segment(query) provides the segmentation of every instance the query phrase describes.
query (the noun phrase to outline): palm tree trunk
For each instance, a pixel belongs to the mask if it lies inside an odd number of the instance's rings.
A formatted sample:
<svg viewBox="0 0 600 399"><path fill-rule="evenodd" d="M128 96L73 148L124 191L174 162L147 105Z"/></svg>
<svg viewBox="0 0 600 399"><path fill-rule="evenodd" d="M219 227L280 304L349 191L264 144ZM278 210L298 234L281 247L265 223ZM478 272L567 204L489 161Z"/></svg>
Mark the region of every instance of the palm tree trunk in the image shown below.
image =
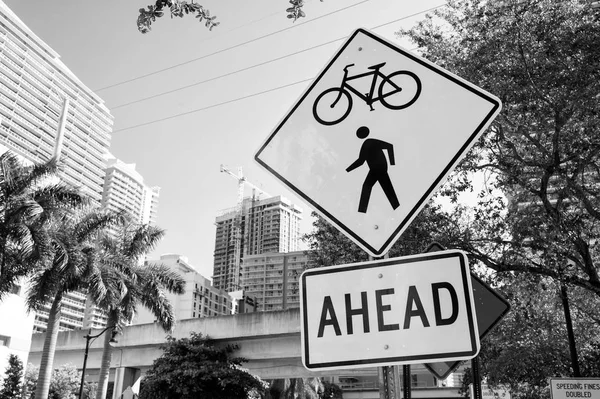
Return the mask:
<svg viewBox="0 0 600 399"><path fill-rule="evenodd" d="M60 324L60 320L62 300L62 294L58 294L54 300L50 309L46 334L40 365L39 373L35 391L35 399L47 399L48 397L51 378L53 368L53 364L56 345Z"/></svg>
<svg viewBox="0 0 600 399"><path fill-rule="evenodd" d="M107 330L105 334L102 358L101 363L101 367L99 375L98 388L96 396L96 399L106 399L108 384L112 352L112 347L109 345L112 338L112 332L118 321L118 314L116 310L111 310L109 314L107 325L112 327Z"/></svg>

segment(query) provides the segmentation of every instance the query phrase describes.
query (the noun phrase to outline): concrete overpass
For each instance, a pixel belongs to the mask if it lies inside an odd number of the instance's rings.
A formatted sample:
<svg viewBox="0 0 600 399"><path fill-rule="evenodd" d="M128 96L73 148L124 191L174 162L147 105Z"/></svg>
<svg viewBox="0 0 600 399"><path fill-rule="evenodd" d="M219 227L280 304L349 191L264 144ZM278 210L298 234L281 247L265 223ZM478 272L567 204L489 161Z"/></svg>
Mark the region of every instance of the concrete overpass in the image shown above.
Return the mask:
<svg viewBox="0 0 600 399"><path fill-rule="evenodd" d="M237 344L240 349L234 355L249 359L243 366L264 379L335 376L372 376L376 381L377 372L376 368L345 370L341 371L311 372L302 365L301 356L299 308L285 311L248 313L228 316L179 320L172 334L174 338L189 337L191 332L201 333L213 339L219 344ZM133 386L158 357L163 353L160 347L165 341L167 334L156 324L144 324L126 327L113 348L111 368L111 379L114 383L115 399L127 386ZM68 362L82 368L87 329L59 333L54 363L55 368ZM91 342L87 366L86 379L93 380L98 373L100 367L103 337ZM459 397L456 389L440 388L417 388L413 393L413 397L433 397L442 398ZM39 366L45 334L33 334L29 362ZM373 387L372 394L364 391L358 396L345 393L345 398L379 398L377 391Z"/></svg>

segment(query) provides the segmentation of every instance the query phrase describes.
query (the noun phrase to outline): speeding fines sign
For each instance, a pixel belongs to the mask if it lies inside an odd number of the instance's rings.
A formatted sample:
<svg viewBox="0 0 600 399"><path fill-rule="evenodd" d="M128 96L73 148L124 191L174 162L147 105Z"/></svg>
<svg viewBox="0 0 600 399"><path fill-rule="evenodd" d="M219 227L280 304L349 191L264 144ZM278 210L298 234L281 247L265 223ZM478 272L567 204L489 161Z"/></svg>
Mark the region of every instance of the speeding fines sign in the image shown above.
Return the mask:
<svg viewBox="0 0 600 399"><path fill-rule="evenodd" d="M600 399L600 378L550 378L551 392L551 399L571 399L575 398L596 399Z"/></svg>
<svg viewBox="0 0 600 399"><path fill-rule="evenodd" d="M465 360L475 357L479 350L479 337L475 315L470 274L466 255L459 251L443 251L428 254L307 270L301 276L302 357L304 365L309 369L339 369L366 366L378 366L401 363L416 363L442 361L448 359Z"/></svg>

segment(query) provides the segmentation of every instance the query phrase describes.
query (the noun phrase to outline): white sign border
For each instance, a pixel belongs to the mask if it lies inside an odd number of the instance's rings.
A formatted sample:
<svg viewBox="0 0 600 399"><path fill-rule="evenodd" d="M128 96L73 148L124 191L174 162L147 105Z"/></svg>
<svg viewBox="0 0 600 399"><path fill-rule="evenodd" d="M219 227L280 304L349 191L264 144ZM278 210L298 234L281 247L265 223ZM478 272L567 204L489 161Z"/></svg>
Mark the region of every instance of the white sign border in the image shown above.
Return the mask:
<svg viewBox="0 0 600 399"><path fill-rule="evenodd" d="M471 276L467 256L463 251L455 250L448 250L395 258L332 266L305 270L302 274L300 280L301 299L300 304L301 338L301 352L303 365L309 370L346 369L364 367L384 366L404 363L404 364L451 360L456 359L467 360L476 356L480 350L479 336L476 324L476 316L471 281ZM366 359L311 364L309 352L310 347L307 318L306 289L306 277L315 275L341 272L375 267L390 266L445 258L458 257L460 261L461 273L465 297L468 301L467 311L469 323L469 331L472 349L471 351L424 355Z"/></svg>
<svg viewBox="0 0 600 399"><path fill-rule="evenodd" d="M447 176L456 166L471 147L483 133L499 113L501 109L501 101L496 97L467 81L455 75L441 67L429 61L390 43L386 40L365 29L358 28L347 40L290 109L279 123L273 132L268 136L255 155L255 161L278 179L313 207L313 209L364 250L372 256L379 257L388 252L391 247L427 203L428 201L442 184ZM260 159L260 155L266 148L274 137L309 94L332 65L359 33L363 34L410 59L415 62L441 75L495 105L471 135L447 166L443 169L434 182L412 209L408 213L405 218L380 248L374 248L363 239L284 177L278 173L267 164Z"/></svg>

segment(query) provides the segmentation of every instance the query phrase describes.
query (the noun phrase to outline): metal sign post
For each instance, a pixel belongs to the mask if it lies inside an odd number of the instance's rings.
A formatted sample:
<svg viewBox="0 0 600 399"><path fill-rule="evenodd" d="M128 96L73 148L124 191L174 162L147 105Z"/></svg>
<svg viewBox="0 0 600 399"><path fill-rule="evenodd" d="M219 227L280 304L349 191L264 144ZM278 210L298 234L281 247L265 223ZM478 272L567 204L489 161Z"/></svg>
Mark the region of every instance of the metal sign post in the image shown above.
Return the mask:
<svg viewBox="0 0 600 399"><path fill-rule="evenodd" d="M398 366L384 366L378 368L379 383L379 387L380 399L401 399L400 394L401 391L400 386Z"/></svg>
<svg viewBox="0 0 600 399"><path fill-rule="evenodd" d="M473 399L482 399L481 379L481 375L480 373L478 357L476 355L471 361L472 369L473 385L472 383L473 389Z"/></svg>
<svg viewBox="0 0 600 399"><path fill-rule="evenodd" d="M404 365L403 368L403 385L404 399L410 399L411 397L411 369L410 365Z"/></svg>

